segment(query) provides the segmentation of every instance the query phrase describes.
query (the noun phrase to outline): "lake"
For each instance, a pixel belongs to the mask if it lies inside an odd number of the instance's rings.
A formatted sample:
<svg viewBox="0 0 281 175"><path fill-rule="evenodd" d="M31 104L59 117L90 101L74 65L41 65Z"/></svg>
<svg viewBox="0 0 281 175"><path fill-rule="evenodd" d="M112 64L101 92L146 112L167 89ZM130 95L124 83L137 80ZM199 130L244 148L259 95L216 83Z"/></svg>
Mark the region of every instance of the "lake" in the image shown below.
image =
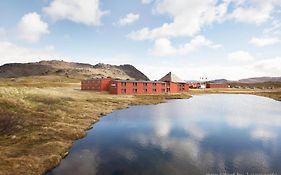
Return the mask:
<svg viewBox="0 0 281 175"><path fill-rule="evenodd" d="M234 173L274 173L281 174L281 103L268 98L249 95L235 95L217 94L211 95L195 96L191 99L181 100L172 100L162 104L141 106L133 106L127 109L118 110L104 117L100 121L93 125L93 129L89 130L86 137L75 142L68 156L54 169L47 174L54 175L60 174L77 175L89 174L96 175L172 175Z"/></svg>

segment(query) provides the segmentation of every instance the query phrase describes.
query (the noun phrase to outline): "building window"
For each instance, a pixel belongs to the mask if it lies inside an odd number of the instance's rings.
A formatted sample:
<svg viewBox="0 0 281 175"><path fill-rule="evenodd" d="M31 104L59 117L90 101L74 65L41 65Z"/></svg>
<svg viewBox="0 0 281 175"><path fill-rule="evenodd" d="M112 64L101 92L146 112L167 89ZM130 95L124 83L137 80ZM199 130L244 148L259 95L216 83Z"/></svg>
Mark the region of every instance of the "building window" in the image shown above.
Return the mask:
<svg viewBox="0 0 281 175"><path fill-rule="evenodd" d="M146 92L149 90L145 89L143 91L144 93L148 93Z"/></svg>
<svg viewBox="0 0 281 175"><path fill-rule="evenodd" d="M133 86L137 86L137 82L135 82L134 81Z"/></svg>
<svg viewBox="0 0 281 175"><path fill-rule="evenodd" d="M167 88L167 92L170 92L170 88Z"/></svg>
<svg viewBox="0 0 281 175"><path fill-rule="evenodd" d="M184 84L179 84L179 91L184 91Z"/></svg>
<svg viewBox="0 0 281 175"><path fill-rule="evenodd" d="M153 86L156 86L156 83L153 83Z"/></svg>
<svg viewBox="0 0 281 175"><path fill-rule="evenodd" d="M126 89L121 89L121 93L123 94L126 94Z"/></svg>
<svg viewBox="0 0 281 175"><path fill-rule="evenodd" d="M162 93L165 93L165 89L162 89Z"/></svg>
<svg viewBox="0 0 281 175"><path fill-rule="evenodd" d="M136 94L137 93L137 89L133 89L133 93Z"/></svg>
<svg viewBox="0 0 281 175"><path fill-rule="evenodd" d="M116 87L116 85L117 84L113 83L112 82L111 87Z"/></svg>
<svg viewBox="0 0 281 175"><path fill-rule="evenodd" d="M153 93L156 93L158 91L155 89L153 89Z"/></svg>
<svg viewBox="0 0 281 175"><path fill-rule="evenodd" d="M147 84L148 83L143 83L143 87L144 85L146 88Z"/></svg>
<svg viewBox="0 0 281 175"><path fill-rule="evenodd" d="M165 87L165 83L162 83L162 87Z"/></svg>
<svg viewBox="0 0 281 175"><path fill-rule="evenodd" d="M121 82L121 86L126 86L126 82Z"/></svg>

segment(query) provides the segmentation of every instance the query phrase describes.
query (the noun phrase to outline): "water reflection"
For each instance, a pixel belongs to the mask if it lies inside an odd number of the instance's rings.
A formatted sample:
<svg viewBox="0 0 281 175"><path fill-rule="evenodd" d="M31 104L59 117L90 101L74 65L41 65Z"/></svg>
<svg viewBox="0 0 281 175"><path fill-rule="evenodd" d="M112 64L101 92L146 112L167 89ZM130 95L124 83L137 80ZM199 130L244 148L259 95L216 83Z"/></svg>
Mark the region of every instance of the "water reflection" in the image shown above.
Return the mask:
<svg viewBox="0 0 281 175"><path fill-rule="evenodd" d="M274 101L266 98L247 95L207 95L205 96L197 96L188 100L176 100L163 104L147 106L136 106L124 110L116 111L105 117L95 125L93 129L89 131L87 137L76 142L70 152L70 155L65 158L58 167L48 174L195 174L218 173L226 172L231 173L235 172L244 173L281 173L281 143L280 139L281 121L281 110L280 102Z"/></svg>

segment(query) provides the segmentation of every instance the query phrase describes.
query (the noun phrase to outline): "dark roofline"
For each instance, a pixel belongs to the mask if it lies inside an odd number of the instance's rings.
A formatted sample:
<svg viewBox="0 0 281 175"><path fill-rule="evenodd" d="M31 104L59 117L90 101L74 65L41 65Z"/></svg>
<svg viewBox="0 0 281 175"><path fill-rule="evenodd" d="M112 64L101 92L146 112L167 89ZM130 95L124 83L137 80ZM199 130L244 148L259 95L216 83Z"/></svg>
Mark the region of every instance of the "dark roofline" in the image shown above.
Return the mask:
<svg viewBox="0 0 281 175"><path fill-rule="evenodd" d="M83 81L96 80L110 79L113 79L111 77L108 77L104 78L92 78L81 80Z"/></svg>
<svg viewBox="0 0 281 175"><path fill-rule="evenodd" d="M133 82L138 83L167 83L163 81L153 81L139 80L114 80L114 79L111 81L120 82L130 82L135 83Z"/></svg>
<svg viewBox="0 0 281 175"><path fill-rule="evenodd" d="M210 83L206 82L206 84L229 84L227 83Z"/></svg>

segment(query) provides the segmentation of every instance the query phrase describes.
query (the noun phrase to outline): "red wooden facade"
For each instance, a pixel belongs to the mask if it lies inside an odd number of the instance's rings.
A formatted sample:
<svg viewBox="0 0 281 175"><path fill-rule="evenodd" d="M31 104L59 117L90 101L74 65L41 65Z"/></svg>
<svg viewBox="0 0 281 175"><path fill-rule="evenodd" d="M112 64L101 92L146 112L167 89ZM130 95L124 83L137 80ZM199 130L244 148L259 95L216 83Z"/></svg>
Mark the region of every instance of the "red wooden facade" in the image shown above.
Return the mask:
<svg viewBox="0 0 281 175"><path fill-rule="evenodd" d="M174 93L187 92L189 89L189 84L184 82L161 81L144 81L122 80L114 80L110 78L103 78L101 79L95 79L85 80L81 81L81 90L90 90L103 91L107 91L111 94L125 94L129 95L138 94L157 94Z"/></svg>
<svg viewBox="0 0 281 175"><path fill-rule="evenodd" d="M200 82L192 82L190 83L189 84L189 88L192 89L199 89L201 86Z"/></svg>
<svg viewBox="0 0 281 175"><path fill-rule="evenodd" d="M113 80L111 83L109 92L112 94L125 94L129 95L136 94L159 94L166 93L166 84L165 82L161 82L143 81L125 81L121 80L117 81L118 80Z"/></svg>
<svg viewBox="0 0 281 175"><path fill-rule="evenodd" d="M207 83L206 86L206 88L228 88L228 85L224 83Z"/></svg>
<svg viewBox="0 0 281 175"><path fill-rule="evenodd" d="M82 80L81 83L81 90L88 90L105 91L109 91L110 83L113 80L110 78L103 78L101 79L96 79Z"/></svg>

